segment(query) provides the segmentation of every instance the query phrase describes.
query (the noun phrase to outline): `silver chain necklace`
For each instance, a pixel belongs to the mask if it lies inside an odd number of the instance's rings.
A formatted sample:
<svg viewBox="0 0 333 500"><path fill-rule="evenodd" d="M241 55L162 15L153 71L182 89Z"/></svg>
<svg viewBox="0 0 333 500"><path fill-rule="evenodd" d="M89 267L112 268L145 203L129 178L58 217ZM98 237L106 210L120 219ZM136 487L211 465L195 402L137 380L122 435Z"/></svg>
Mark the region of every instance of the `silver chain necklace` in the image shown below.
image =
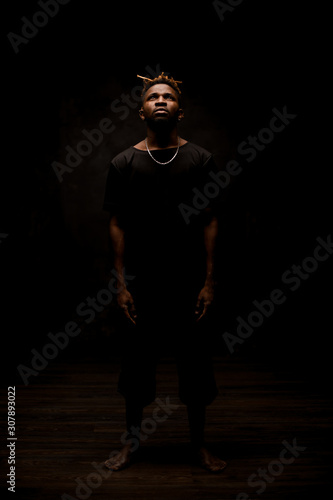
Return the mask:
<svg viewBox="0 0 333 500"><path fill-rule="evenodd" d="M174 160L174 159L177 155L179 150L180 144L179 135L178 137L178 146L175 154L174 155L169 161L165 162L160 162L154 158L150 151L148 147L147 138L146 136L145 141L147 151L152 159L157 163L161 165L165 165L169 163Z"/></svg>

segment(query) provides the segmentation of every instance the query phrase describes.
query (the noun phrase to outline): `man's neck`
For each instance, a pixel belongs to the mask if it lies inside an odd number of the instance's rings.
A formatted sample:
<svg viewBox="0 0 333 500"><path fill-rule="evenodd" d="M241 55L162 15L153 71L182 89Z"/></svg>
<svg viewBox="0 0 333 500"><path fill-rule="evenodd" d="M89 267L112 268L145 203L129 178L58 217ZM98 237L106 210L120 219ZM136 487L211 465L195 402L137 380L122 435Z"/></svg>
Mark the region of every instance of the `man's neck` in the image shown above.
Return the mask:
<svg viewBox="0 0 333 500"><path fill-rule="evenodd" d="M153 130L147 127L147 140L149 149L162 149L176 147L178 146L178 133L177 128L170 130L164 131L159 131Z"/></svg>

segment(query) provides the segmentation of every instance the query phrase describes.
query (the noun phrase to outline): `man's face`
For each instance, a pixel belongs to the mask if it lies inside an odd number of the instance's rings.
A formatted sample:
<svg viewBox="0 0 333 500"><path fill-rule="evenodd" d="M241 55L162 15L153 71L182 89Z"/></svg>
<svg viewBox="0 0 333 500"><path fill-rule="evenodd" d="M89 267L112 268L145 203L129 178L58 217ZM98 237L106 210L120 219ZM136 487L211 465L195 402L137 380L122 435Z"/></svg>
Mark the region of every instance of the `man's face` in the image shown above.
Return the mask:
<svg viewBox="0 0 333 500"><path fill-rule="evenodd" d="M183 117L183 113L180 107L179 108L178 96L175 90L170 86L166 84L155 84L146 91L142 107L140 111L140 115L143 120L156 123L167 122L172 123Z"/></svg>

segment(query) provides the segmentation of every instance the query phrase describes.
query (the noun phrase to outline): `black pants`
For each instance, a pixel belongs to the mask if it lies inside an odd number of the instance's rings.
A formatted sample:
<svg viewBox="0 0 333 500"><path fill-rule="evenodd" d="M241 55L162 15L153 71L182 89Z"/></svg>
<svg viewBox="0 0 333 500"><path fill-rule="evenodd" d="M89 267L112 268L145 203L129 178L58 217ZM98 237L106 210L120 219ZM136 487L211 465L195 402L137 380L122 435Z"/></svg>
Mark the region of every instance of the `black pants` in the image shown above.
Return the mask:
<svg viewBox="0 0 333 500"><path fill-rule="evenodd" d="M215 381L209 336L205 319L196 324L194 313L199 287L177 287L177 291L171 286L160 288L148 286L146 281L145 286L133 293L137 311L137 325L127 329L125 337L124 350L118 385L118 390L130 403L139 405L143 407L154 401L156 396L156 367L160 359L166 356L171 356L175 359L178 375L180 400L186 405L209 405L215 398L218 392Z"/></svg>

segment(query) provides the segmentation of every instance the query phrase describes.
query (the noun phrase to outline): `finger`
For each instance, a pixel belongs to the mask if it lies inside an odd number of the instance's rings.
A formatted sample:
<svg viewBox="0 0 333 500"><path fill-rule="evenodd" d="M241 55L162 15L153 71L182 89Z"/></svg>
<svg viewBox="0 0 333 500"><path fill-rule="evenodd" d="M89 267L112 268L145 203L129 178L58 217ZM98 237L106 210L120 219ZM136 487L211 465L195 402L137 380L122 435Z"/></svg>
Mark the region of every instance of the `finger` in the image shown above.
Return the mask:
<svg viewBox="0 0 333 500"><path fill-rule="evenodd" d="M197 322L204 316L205 312L205 307L204 307L201 312L201 313L200 315L200 311L196 311L195 313L198 317L196 319Z"/></svg>
<svg viewBox="0 0 333 500"><path fill-rule="evenodd" d="M135 326L136 324L136 316L132 316L131 313L129 316L131 321Z"/></svg>
<svg viewBox="0 0 333 500"><path fill-rule="evenodd" d="M196 322L199 322L205 314L204 311L203 311L200 316L196 319Z"/></svg>
<svg viewBox="0 0 333 500"><path fill-rule="evenodd" d="M132 318L127 306L125 306L124 308L123 306L124 313L127 318L134 324L136 324L133 318Z"/></svg>
<svg viewBox="0 0 333 500"><path fill-rule="evenodd" d="M195 313L196 315L200 313L200 311L202 308L202 299L200 296L197 301L195 309Z"/></svg>
<svg viewBox="0 0 333 500"><path fill-rule="evenodd" d="M128 317L131 322L135 325L136 325L136 321L132 318L130 314L128 314Z"/></svg>
<svg viewBox="0 0 333 500"><path fill-rule="evenodd" d="M197 319L196 321L198 322L202 318L206 315L208 307L210 303L211 302L206 302L205 301L203 310L201 314Z"/></svg>
<svg viewBox="0 0 333 500"><path fill-rule="evenodd" d="M200 309L196 309L194 313L196 317L197 316L200 314Z"/></svg>
<svg viewBox="0 0 333 500"><path fill-rule="evenodd" d="M199 308L201 303L202 303L203 297L200 295L199 295L196 303L196 307Z"/></svg>
<svg viewBox="0 0 333 500"><path fill-rule="evenodd" d="M129 309L132 316L136 316L136 310L133 300L131 303L130 301L130 305Z"/></svg>
<svg viewBox="0 0 333 500"><path fill-rule="evenodd" d="M136 310L133 299L130 299L128 303L129 303L129 313L132 319L135 321L137 316Z"/></svg>

